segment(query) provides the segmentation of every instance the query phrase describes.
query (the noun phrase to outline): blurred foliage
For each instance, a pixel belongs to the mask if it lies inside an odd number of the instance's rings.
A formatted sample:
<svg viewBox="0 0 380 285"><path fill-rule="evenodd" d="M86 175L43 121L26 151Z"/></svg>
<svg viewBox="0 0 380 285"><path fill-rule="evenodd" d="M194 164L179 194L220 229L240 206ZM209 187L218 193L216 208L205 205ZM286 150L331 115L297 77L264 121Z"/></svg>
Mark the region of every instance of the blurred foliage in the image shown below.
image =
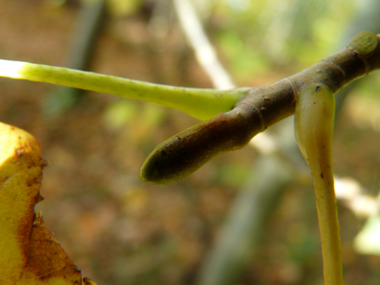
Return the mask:
<svg viewBox="0 0 380 285"><path fill-rule="evenodd" d="M123 100L117 100L107 105L106 109L104 110L103 117L106 128L113 129L117 130L123 127L133 118L137 111L137 107L135 102L131 101Z"/></svg>
<svg viewBox="0 0 380 285"><path fill-rule="evenodd" d="M241 187L250 175L252 170L242 165L238 165L226 164L220 163L217 168L214 179L216 183L233 187Z"/></svg>
<svg viewBox="0 0 380 285"><path fill-rule="evenodd" d="M273 0L267 1L245 0L225 0L221 1L209 0L193 0L199 14L209 31L209 35L220 48L230 70L239 80L266 71L276 65L284 66L296 62L295 70L312 64L329 54L339 39L355 13L358 3L354 0L336 0L332 1L326 0L317 1L311 0L307 1L301 0ZM164 0L157 1L143 0L107 0L109 10L114 17L124 17L133 15L148 7L152 9ZM44 0L53 2L62 3L62 0ZM94 0L77 0L83 2Z"/></svg>
<svg viewBox="0 0 380 285"><path fill-rule="evenodd" d="M357 251L363 254L373 254L380 255L380 243L379 239L380 233L380 217L376 216L369 218L362 230L357 236L355 240L355 247Z"/></svg>
<svg viewBox="0 0 380 285"><path fill-rule="evenodd" d="M144 1L138 0L107 0L109 5L110 11L114 16L118 16L118 17L127 15L131 15L137 12L142 5ZM87 0L81 0L84 1L89 1Z"/></svg>
<svg viewBox="0 0 380 285"><path fill-rule="evenodd" d="M326 56L339 38L350 19L355 12L355 1L345 1L341 0L333 1L310 1L296 0L276 1L271 1L220 1L214 4L214 9L210 19L218 28L218 38L222 38L221 47L231 63L247 61L244 69L252 75L254 68L250 69L245 68L250 64L250 59L258 58L261 54L261 60L251 62L252 66L268 61L273 65L285 65L295 60L300 61L300 66L306 66L315 62ZM233 65L239 73L239 65ZM263 70L257 69L257 73Z"/></svg>

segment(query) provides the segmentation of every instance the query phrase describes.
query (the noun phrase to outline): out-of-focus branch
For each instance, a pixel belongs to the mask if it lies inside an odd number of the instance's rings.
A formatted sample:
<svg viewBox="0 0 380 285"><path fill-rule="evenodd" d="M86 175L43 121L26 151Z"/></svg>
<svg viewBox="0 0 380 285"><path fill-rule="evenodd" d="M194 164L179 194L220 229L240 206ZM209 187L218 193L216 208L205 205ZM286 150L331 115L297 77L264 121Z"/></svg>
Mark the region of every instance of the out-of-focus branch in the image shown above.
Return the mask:
<svg viewBox="0 0 380 285"><path fill-rule="evenodd" d="M106 0L95 0L83 5L79 13L72 37L66 61L66 66L73 69L82 70L86 70L90 62L94 48L94 44L101 28L105 16ZM55 90L50 98L45 101L44 112L50 117L54 117L65 111L78 101L83 94L83 90L69 87L60 87Z"/></svg>
<svg viewBox="0 0 380 285"><path fill-rule="evenodd" d="M278 156L275 155L271 156L261 156L255 165L252 171L252 175L242 190L233 203L232 207L213 249L209 252L199 277L198 284L203 285L225 285L236 284L239 276L254 254L264 235L266 226L273 210L277 205L286 186L291 183L294 176L293 172L289 170L289 163Z"/></svg>
<svg viewBox="0 0 380 285"><path fill-rule="evenodd" d="M234 87L232 80L219 61L217 57L214 49L207 37L192 5L189 0L173 0L174 5L178 18L178 20L189 43L194 50L198 61L210 78L217 89L229 89Z"/></svg>

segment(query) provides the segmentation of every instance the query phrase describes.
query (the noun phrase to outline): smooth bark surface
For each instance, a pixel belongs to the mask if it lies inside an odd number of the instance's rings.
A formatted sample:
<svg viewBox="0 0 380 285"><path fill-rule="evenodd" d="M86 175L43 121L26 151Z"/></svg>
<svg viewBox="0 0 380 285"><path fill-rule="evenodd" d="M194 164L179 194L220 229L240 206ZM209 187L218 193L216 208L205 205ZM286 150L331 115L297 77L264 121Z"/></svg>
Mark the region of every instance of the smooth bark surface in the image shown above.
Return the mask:
<svg viewBox="0 0 380 285"><path fill-rule="evenodd" d="M353 38L346 49L321 61L299 73L264 87L252 88L232 110L226 113L221 113L209 120L198 124L170 138L155 148L143 164L140 177L143 181L154 184L164 184L174 182L187 176L198 169L213 157L225 152L240 149L247 145L251 138L281 120L294 114L297 96L304 88L313 84L319 84L327 86L334 94L348 83L380 67L380 36L369 32L362 32Z"/></svg>

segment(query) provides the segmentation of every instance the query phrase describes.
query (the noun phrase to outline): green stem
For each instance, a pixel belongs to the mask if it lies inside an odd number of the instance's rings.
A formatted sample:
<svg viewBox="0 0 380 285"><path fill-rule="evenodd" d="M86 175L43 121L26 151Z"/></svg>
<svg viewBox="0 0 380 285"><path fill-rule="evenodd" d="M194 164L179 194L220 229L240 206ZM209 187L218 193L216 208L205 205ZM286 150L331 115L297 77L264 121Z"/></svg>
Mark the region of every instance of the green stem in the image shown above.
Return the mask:
<svg viewBox="0 0 380 285"><path fill-rule="evenodd" d="M113 76L99 74L91 72L80 71L67 68L49 66L16 61L0 60L0 76L18 79L55 84L98 92L114 94L119 96L158 104L183 111L198 119L205 120L210 118L221 112L226 112L232 109L235 104L248 92L249 88L241 88L226 90L204 89L176 87L150 83Z"/></svg>
<svg viewBox="0 0 380 285"><path fill-rule="evenodd" d="M335 102L333 93L328 86L320 84L312 84L299 93L296 104L295 119L295 131L296 137L300 150L310 167L313 180L317 209L321 241L325 285L343 285L343 281L341 251L336 200L334 188L334 183L332 163L332 143L334 123Z"/></svg>
<svg viewBox="0 0 380 285"><path fill-rule="evenodd" d="M343 284L342 262L341 255L341 249L339 231L339 225L337 215L337 209L332 168L331 165L331 161L327 161L322 157L318 163L321 163L319 165L312 167L313 162L309 162L312 169L312 174L316 199L318 217L323 261L323 268L325 281L325 285L339 285Z"/></svg>

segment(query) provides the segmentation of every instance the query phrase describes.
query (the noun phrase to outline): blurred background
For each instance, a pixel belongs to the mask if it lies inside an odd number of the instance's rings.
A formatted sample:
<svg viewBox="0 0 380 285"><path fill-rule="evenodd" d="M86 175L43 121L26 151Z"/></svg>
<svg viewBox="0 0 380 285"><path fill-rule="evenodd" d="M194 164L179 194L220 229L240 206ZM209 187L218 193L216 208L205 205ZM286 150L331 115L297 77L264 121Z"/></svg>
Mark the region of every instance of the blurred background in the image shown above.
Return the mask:
<svg viewBox="0 0 380 285"><path fill-rule="evenodd" d="M151 104L120 98L113 95L85 92L44 84L0 78L0 121L22 128L34 135L40 143L43 155L51 164L45 168L41 193L46 200L37 205L37 211L42 211L46 224L51 228L70 257L85 275L100 284L167 284L242 284L323 284L318 225L310 174L295 145L291 118L271 128L244 149L219 156L186 179L166 186L152 186L139 181L139 171L144 160L156 145L199 121L178 111ZM207 88L235 86L262 86L294 74L345 47L353 35L364 30L380 33L380 2L376 0L267 0L202 0L182 1L190 5L181 10L179 1L159 0L12 0L0 0L0 58L82 69L139 80L178 86ZM380 71L374 73L354 83L337 95L337 113L334 143L334 156L342 245L343 262L346 285L363 284L380 284L380 224L379 215L380 133ZM209 73L189 32L178 19L192 18L191 27L202 27L196 33L216 55L217 71ZM229 80L217 77L221 69Z"/></svg>

